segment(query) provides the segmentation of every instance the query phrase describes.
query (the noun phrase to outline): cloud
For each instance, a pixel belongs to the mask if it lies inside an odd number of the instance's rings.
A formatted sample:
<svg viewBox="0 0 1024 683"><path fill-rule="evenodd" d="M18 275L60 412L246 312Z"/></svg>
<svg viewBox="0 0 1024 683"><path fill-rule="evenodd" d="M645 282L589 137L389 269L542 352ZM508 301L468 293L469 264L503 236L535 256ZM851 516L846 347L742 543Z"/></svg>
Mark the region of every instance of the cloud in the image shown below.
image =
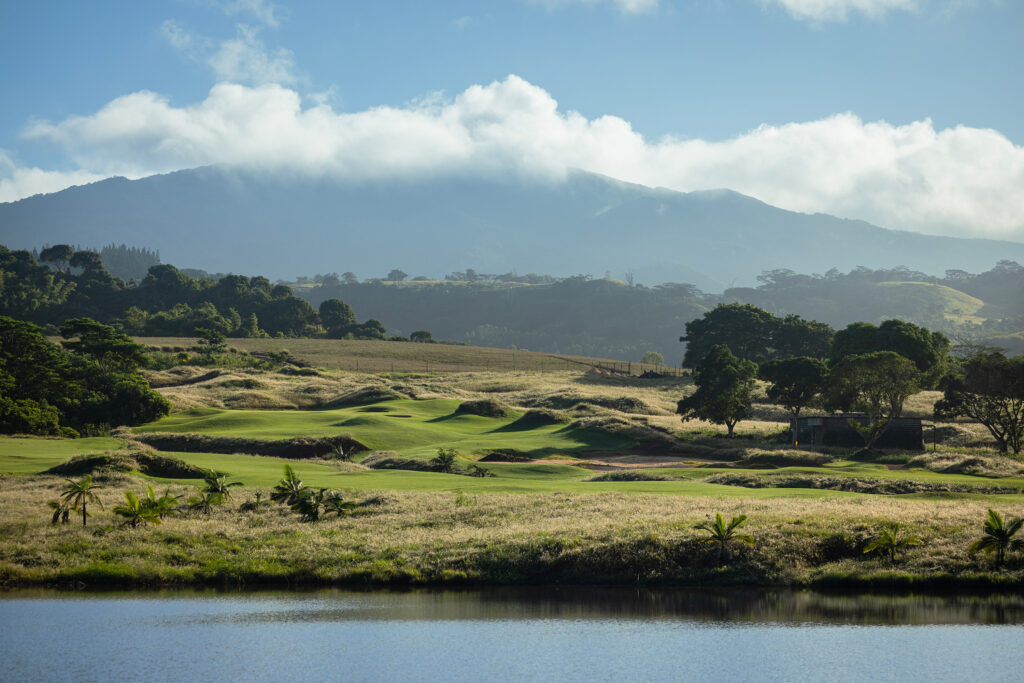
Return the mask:
<svg viewBox="0 0 1024 683"><path fill-rule="evenodd" d="M891 11L916 11L929 0L760 0L764 4L780 5L796 19L819 22L834 21L846 21L850 14L857 13L872 19L880 19Z"/></svg>
<svg viewBox="0 0 1024 683"><path fill-rule="evenodd" d="M580 4L592 5L601 4L610 4L616 6L620 12L627 14L646 13L651 12L657 9L659 5L659 0L527 0L535 4L542 4L546 6L550 9L558 9L569 5Z"/></svg>
<svg viewBox="0 0 1024 683"><path fill-rule="evenodd" d="M260 84L265 83L292 84L296 82L294 57L292 52L283 48L270 52L259 38L257 29L244 25L239 25L237 38L221 42L216 52L207 58L207 62L218 79L223 80Z"/></svg>
<svg viewBox="0 0 1024 683"><path fill-rule="evenodd" d="M267 27L275 28L279 25L280 21L277 15L278 7L272 3L264 0L222 0L218 4L224 13L230 16L242 14L250 16Z"/></svg>
<svg viewBox="0 0 1024 683"><path fill-rule="evenodd" d="M298 82L293 52L283 48L270 51L259 37L260 29L243 24L236 25L236 37L216 43L209 39L192 33L173 20L166 20L161 27L161 33L170 45L180 51L193 61L201 63L209 67L217 80L254 84L275 83L290 85Z"/></svg>
<svg viewBox="0 0 1024 683"><path fill-rule="evenodd" d="M92 183L107 177L106 174L78 170L68 172L43 170L35 167L29 168L18 166L5 151L0 150L0 202L8 202L37 194L56 192L71 186Z"/></svg>
<svg viewBox="0 0 1024 683"><path fill-rule="evenodd" d="M552 95L514 75L499 82L472 86L453 98L427 97L401 107L379 107L352 113L335 112L323 99L304 107L300 93L279 85L217 84L202 102L179 108L155 93L143 91L117 98L92 115L73 117L55 124L37 123L26 129L25 138L58 144L85 173L121 174L130 177L215 163L359 179L471 173L558 181L575 167L634 182L684 191L727 187L787 209L865 219L887 227L945 234L1024 238L1024 150L996 131L962 126L937 131L929 119L896 126L883 121L865 122L849 112L814 121L762 127L723 141L671 138L647 140L621 118L610 116L588 119L574 111L562 112ZM37 191L21 183L21 192Z"/></svg>

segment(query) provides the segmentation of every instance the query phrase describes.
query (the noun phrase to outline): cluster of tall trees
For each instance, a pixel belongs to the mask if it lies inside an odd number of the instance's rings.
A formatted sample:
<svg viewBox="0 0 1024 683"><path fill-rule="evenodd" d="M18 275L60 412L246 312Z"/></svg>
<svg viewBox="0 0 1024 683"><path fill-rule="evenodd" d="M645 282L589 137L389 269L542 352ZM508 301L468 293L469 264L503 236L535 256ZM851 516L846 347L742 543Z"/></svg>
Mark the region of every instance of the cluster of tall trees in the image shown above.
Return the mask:
<svg viewBox="0 0 1024 683"><path fill-rule="evenodd" d="M695 364L696 393L678 402L677 411L684 419L699 418L726 425L731 436L736 423L748 416L756 378L768 382L767 396L787 408L795 418L817 399L827 410L860 411L868 418L858 427L870 449L893 419L900 416L906 399L919 389L938 386L944 397L935 405L936 418L964 417L978 421L989 430L1001 452L1020 453L1024 444L1024 356L1008 358L993 350L981 348L962 358L950 358L950 342L944 335L904 321L888 319L877 326L869 323L854 323L834 333L819 323L806 323L791 315L782 320L750 305L721 305L686 326L689 359L692 348L709 349ZM785 346L774 340L778 329L787 329ZM804 355L784 356L785 351L806 351ZM760 330L762 337L750 332Z"/></svg>
<svg viewBox="0 0 1024 683"><path fill-rule="evenodd" d="M170 403L152 389L139 371L146 361L145 348L113 328L86 318L70 319L59 330L65 341L59 346L47 340L41 328L31 323L0 315L0 433L18 433L73 436L105 433L113 426L142 424L169 413Z"/></svg>
<svg viewBox="0 0 1024 683"><path fill-rule="evenodd" d="M940 386L945 396L936 406L937 417L969 417L987 426L1001 451L1020 452L1024 438L1024 356L1009 359L997 352L983 349L964 359L950 359L950 342L944 335L904 321L890 319L878 325L857 322L833 333L829 327L792 316L780 319L747 303L719 306L686 326L687 359L694 367L695 393L679 401L677 409L684 419L703 419L726 425L731 436L736 423L748 416L756 378L768 382L768 397L786 407L797 418L804 407L819 399L825 409L863 412L868 420L859 427L869 449L893 419L900 416L907 397L921 388Z"/></svg>
<svg viewBox="0 0 1024 683"><path fill-rule="evenodd" d="M321 336L367 338L384 338L385 329L379 321L357 322L351 308L338 300L326 306L326 319L307 301L295 296L289 286L272 284L267 278L227 275L217 279L193 278L171 265L154 264L137 284L128 284L108 272L100 255L93 251L77 251L67 245L54 245L39 252L39 262L29 251L13 251L0 246L0 314L53 327L68 319L86 317L118 326L129 334L148 336L194 336L201 330L213 330L228 336L250 337L269 336Z"/></svg>

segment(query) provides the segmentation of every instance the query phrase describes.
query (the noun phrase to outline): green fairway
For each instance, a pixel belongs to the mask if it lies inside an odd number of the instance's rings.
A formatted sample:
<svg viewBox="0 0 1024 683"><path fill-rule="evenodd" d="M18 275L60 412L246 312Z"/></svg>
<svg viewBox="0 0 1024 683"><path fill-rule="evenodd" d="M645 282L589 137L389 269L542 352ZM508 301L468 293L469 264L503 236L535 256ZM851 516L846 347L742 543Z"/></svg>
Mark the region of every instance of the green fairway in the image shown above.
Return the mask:
<svg viewBox="0 0 1024 683"><path fill-rule="evenodd" d="M27 437L0 437L0 472L20 474L28 474L41 472L76 455L100 453L121 447L121 441L113 438L53 439Z"/></svg>
<svg viewBox="0 0 1024 683"><path fill-rule="evenodd" d="M463 453L481 453L497 449L514 449L538 458L594 450L617 450L636 445L629 440L591 430L569 429L563 424L543 425L520 429L513 423L523 414L513 411L504 419L454 413L461 402L449 399L412 400L405 399L333 410L281 411L197 409L176 413L153 423L137 428L136 432L200 433L211 436L226 436L265 439L282 439L296 437L316 437L349 434L372 450L391 450L407 457L434 456L438 447L454 448Z"/></svg>

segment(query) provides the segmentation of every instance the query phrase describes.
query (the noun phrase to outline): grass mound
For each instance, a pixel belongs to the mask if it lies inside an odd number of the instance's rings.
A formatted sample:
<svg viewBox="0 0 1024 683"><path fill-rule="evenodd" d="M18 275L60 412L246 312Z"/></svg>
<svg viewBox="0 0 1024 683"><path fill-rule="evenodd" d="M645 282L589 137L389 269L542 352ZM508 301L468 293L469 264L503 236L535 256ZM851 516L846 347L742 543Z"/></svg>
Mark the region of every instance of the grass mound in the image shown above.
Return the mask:
<svg viewBox="0 0 1024 683"><path fill-rule="evenodd" d="M211 436L193 433L176 433L153 432L134 434L131 438L160 450L196 453L242 453L292 459L316 458L328 455L338 448L343 448L346 453L355 451L368 450L366 446L347 435L317 438L296 438L280 440L264 440L239 437Z"/></svg>
<svg viewBox="0 0 1024 683"><path fill-rule="evenodd" d="M333 409L368 405L385 401L407 398L397 392L384 387L374 386L366 386L346 393L323 404L322 408Z"/></svg>
<svg viewBox="0 0 1024 683"><path fill-rule="evenodd" d="M926 453L912 458L907 464L911 467L919 467L940 473L959 474L964 474L997 478L1018 475L1023 471L1021 465L1007 457L957 454L959 453Z"/></svg>
<svg viewBox="0 0 1024 683"><path fill-rule="evenodd" d="M265 387L264 383L252 378L234 378L222 381L211 386L214 386L223 388L240 389L246 389L251 390L263 388Z"/></svg>
<svg viewBox="0 0 1024 683"><path fill-rule="evenodd" d="M455 414L467 414L497 418L506 417L508 413L507 409L504 405L497 401L489 399L463 401L455 410Z"/></svg>
<svg viewBox="0 0 1024 683"><path fill-rule="evenodd" d="M607 472L587 478L585 481L596 482L639 481L671 481L675 478L664 474L645 470L618 470L620 471Z"/></svg>
<svg viewBox="0 0 1024 683"><path fill-rule="evenodd" d="M1021 489L1006 487L984 486L905 480L877 479L820 475L772 475L764 476L736 473L715 474L703 480L707 483L752 488L795 488L818 489L870 494L897 495L920 493L964 493L987 494L1019 494Z"/></svg>
<svg viewBox="0 0 1024 683"><path fill-rule="evenodd" d="M499 449L491 452L478 459L478 462L494 462L515 463L532 462L534 459L513 449Z"/></svg>
<svg viewBox="0 0 1024 683"><path fill-rule="evenodd" d="M539 409L540 410L529 410L516 420L510 424L500 429L499 431L523 431L540 427L560 424L566 422L567 418L563 415L555 411Z"/></svg>
<svg viewBox="0 0 1024 683"><path fill-rule="evenodd" d="M433 467L426 461L400 457L394 451L379 451L371 454L362 460L360 464L371 469L392 469L418 471L432 471Z"/></svg>
<svg viewBox="0 0 1024 683"><path fill-rule="evenodd" d="M801 451L751 451L734 465L739 468L754 469L800 466L810 466L817 467L835 461L835 457L825 453Z"/></svg>
<svg viewBox="0 0 1024 683"><path fill-rule="evenodd" d="M142 451L129 451L77 456L47 470L43 473L65 476L77 476L94 473L98 471L138 472L155 477L183 479L184 478L203 478L206 474L206 470L174 458Z"/></svg>
<svg viewBox="0 0 1024 683"><path fill-rule="evenodd" d="M585 396L573 391L560 392L528 400L525 404L531 407L565 410L569 409L580 410L582 406L594 406L626 413L652 415L663 414L663 411L654 408L641 399L629 396Z"/></svg>

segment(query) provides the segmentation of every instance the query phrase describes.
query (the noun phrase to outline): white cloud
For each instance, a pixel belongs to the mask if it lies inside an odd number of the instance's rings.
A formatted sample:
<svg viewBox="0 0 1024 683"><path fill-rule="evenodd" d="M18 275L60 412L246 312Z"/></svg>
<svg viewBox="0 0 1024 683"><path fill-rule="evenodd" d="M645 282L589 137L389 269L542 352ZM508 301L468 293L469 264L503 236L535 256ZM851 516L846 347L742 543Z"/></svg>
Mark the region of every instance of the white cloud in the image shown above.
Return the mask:
<svg viewBox="0 0 1024 683"><path fill-rule="evenodd" d="M104 174L79 170L67 172L43 170L35 167L29 168L18 166L5 151L0 150L0 202L9 202L37 194L56 192L71 186L92 183L108 176Z"/></svg>
<svg viewBox="0 0 1024 683"><path fill-rule="evenodd" d="M244 25L239 25L237 38L223 41L215 53L206 60L218 79L259 84L268 83L291 84L296 82L294 57L292 52L283 48L270 52L259 38L258 29Z"/></svg>
<svg viewBox="0 0 1024 683"><path fill-rule="evenodd" d="M272 3L264 0L223 0L218 4L224 12L230 16L242 14L247 14L264 25L275 29L280 23L277 15L278 7Z"/></svg>
<svg viewBox="0 0 1024 683"><path fill-rule="evenodd" d="M535 4L542 4L546 6L550 9L557 9L568 5L577 4L585 4L589 5L600 4L610 4L616 6L620 12L628 14L635 13L644 13L651 12L657 9L659 5L659 0L527 0Z"/></svg>
<svg viewBox="0 0 1024 683"><path fill-rule="evenodd" d="M259 37L260 29L243 24L236 25L236 37L216 43L210 39L194 34L173 20L166 20L161 27L161 33L170 45L180 51L193 61L202 63L209 67L217 80L254 84L277 83L288 85L295 84L299 79L296 74L294 55L291 51L283 48L270 51Z"/></svg>
<svg viewBox="0 0 1024 683"><path fill-rule="evenodd" d="M929 0L761 0L762 3L780 5L796 19L807 20L818 22L833 21L846 21L850 14L861 14L872 19L878 19L891 11L915 11Z"/></svg>
<svg viewBox="0 0 1024 683"><path fill-rule="evenodd" d="M204 101L178 108L159 95L144 91L118 98L94 114L32 125L25 134L29 140L49 140L63 148L83 172L133 176L216 163L359 179L451 173L510 175L558 180L573 166L638 183L686 191L727 187L785 208L865 219L887 227L950 234L989 236L1024 240L1024 150L995 130L963 127L939 130L928 120L901 125L863 121L849 112L814 121L761 127L728 140L645 139L624 120L610 115L590 120L573 111L562 112L548 92L513 75L503 81L471 87L453 98L428 97L401 107L380 107L354 113L338 113L323 101L304 107L298 92L279 85L246 86L229 83L215 85ZM20 192L35 191L22 183Z"/></svg>

